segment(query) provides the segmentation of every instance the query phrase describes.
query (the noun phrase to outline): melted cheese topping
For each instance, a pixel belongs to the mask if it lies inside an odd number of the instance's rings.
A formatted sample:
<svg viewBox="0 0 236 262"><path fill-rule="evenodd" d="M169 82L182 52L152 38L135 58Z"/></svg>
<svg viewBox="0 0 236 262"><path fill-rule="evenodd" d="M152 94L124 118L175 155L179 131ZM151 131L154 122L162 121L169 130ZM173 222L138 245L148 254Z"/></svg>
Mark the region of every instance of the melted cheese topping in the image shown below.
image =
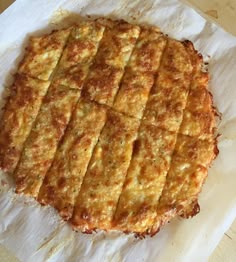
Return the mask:
<svg viewBox="0 0 236 262"><path fill-rule="evenodd" d="M139 124L137 120L121 115L121 114L110 111L108 115L108 119L96 146L86 174L76 203L75 208L71 222L76 229L80 229L84 231L90 231L97 228L104 229L109 229L111 226L111 221L115 211L125 178L126 173L131 159L133 143L135 139Z"/></svg>
<svg viewBox="0 0 236 262"><path fill-rule="evenodd" d="M158 75L156 82L151 90L144 114L143 122L147 123L152 124L170 131L177 132L182 121L183 115L183 111L186 105L188 92L189 90L192 73L192 67L190 59L188 54L183 44L175 40L168 39L167 47L164 53L163 59Z"/></svg>
<svg viewBox="0 0 236 262"><path fill-rule="evenodd" d="M183 121L180 128L180 133L191 136L197 136L202 139L207 138L213 135L215 128L216 123L215 122L215 111L213 107L212 96L206 88L208 84L206 78L205 73L200 72L194 80L188 97L188 101L186 107L183 118ZM205 83L203 86L202 84L204 81L205 78Z"/></svg>
<svg viewBox="0 0 236 262"><path fill-rule="evenodd" d="M166 44L166 40L160 33L157 29L151 28L143 28L137 41L133 52L130 58L122 83L121 87L118 93L114 104L114 108L118 111L134 117L142 118L143 113L148 97L149 93L154 81L154 75L159 67L161 58L164 48Z"/></svg>
<svg viewBox="0 0 236 262"><path fill-rule="evenodd" d="M56 85L61 85L65 86L69 88L72 88L80 90L82 89L84 83L89 71L90 64L79 64L72 67L64 69L59 69L56 73L54 77L53 82Z"/></svg>
<svg viewBox="0 0 236 262"><path fill-rule="evenodd" d="M25 56L19 68L19 72L30 76L36 78L44 80L48 80L56 66L61 55L71 30L71 28L67 29L58 31L54 31L50 34L39 37L31 37L30 40L29 46L27 47Z"/></svg>
<svg viewBox="0 0 236 262"><path fill-rule="evenodd" d="M83 88L82 94L89 99L93 100L99 103L111 106L113 103L114 98L116 93L119 88L119 84L123 74L123 70L110 66L103 64L94 64L91 68L91 70L88 76L86 83Z"/></svg>
<svg viewBox="0 0 236 262"><path fill-rule="evenodd" d="M98 52L95 59L95 63L104 64L112 66L112 67L124 69L124 68L128 61L137 39L139 35L140 29L138 26L132 25L127 23L123 21L115 21L111 22L111 26L106 28L99 46Z"/></svg>
<svg viewBox="0 0 236 262"><path fill-rule="evenodd" d="M72 110L79 96L79 91L61 86L51 86L44 100L40 111L36 119L35 123L27 140L20 160L14 175L16 180L16 192L18 193L23 192L24 194L36 197L45 175L50 166L56 151L58 143L62 136L70 118Z"/></svg>
<svg viewBox="0 0 236 262"><path fill-rule="evenodd" d="M174 149L176 138L176 134L171 132L159 129L157 127L149 125L142 125L138 134L138 138L135 142L133 155L122 192L120 197L118 206L115 214L113 223L116 229L130 232L145 233L152 225L156 216L156 207L164 186L166 178L166 175L169 169L172 154Z"/></svg>
<svg viewBox="0 0 236 262"><path fill-rule="evenodd" d="M23 148L23 145L27 137L30 132L32 125L36 117L40 107L43 98L47 91L50 82L30 78L30 77L21 75L17 75L14 83L11 89L11 95L8 100L4 108L3 116L1 121L0 134L0 168L5 171L13 172L15 168L20 157L21 152Z"/></svg>
<svg viewBox="0 0 236 262"><path fill-rule="evenodd" d="M72 215L75 199L78 194L90 159L94 148L96 144L101 131L105 123L106 117L106 109L91 102L80 100L75 110L71 121L67 129L63 140L58 149L51 168L50 169L45 178L38 197L38 202L45 204L49 204L53 206L58 210L60 214L65 220L69 219Z"/></svg>
<svg viewBox="0 0 236 262"><path fill-rule="evenodd" d="M154 82L154 77L152 73L146 72L140 73L136 73L133 71L126 71L120 88L115 101L114 105L114 109L127 115L139 118L140 120L142 117L142 115L148 98L149 92Z"/></svg>
<svg viewBox="0 0 236 262"><path fill-rule="evenodd" d="M143 27L140 34L138 39L135 45L134 51L133 51L128 64L127 67L136 72L150 72L155 73L159 67L162 54L166 45L166 39L158 29L154 27Z"/></svg>
<svg viewBox="0 0 236 262"><path fill-rule="evenodd" d="M202 111L197 111L193 112L190 110L186 109L184 114L183 123L181 124L180 133L191 136L197 136L201 139L205 139L212 136L215 130L215 115L214 111L210 111L206 112Z"/></svg>
<svg viewBox="0 0 236 262"><path fill-rule="evenodd" d="M84 21L78 25L73 28L66 47L64 51L61 59L59 64L59 68L68 68L75 65L79 63L81 64L84 63L88 64L92 61L97 51L98 45L103 35L103 30L104 32L105 27L93 21Z"/></svg>
<svg viewBox="0 0 236 262"><path fill-rule="evenodd" d="M214 158L216 154L215 141L213 140L199 140L198 138L181 135L178 135L177 141L169 172L168 173L165 186L163 190L161 198L157 208L157 214L158 212L157 220L161 220L161 223L165 223L178 212L183 212L179 210L183 207L181 202L185 200L192 201L194 196L196 198L201 189L201 188L206 176L206 169Z"/></svg>

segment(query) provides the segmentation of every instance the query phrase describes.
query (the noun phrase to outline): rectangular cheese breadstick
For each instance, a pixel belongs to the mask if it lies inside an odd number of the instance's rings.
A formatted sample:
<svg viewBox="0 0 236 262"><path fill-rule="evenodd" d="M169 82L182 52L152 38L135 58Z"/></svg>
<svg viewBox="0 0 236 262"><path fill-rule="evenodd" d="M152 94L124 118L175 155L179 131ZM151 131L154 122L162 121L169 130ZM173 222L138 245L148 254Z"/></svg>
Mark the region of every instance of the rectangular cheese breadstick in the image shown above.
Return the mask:
<svg viewBox="0 0 236 262"><path fill-rule="evenodd" d="M68 89L68 87L60 86L51 86L46 96L45 97L42 105L33 127L25 144L22 155L15 172L16 188L16 192L19 193L23 192L25 195L29 195L33 197L37 197L40 187L53 159L59 142L69 121L73 108L74 108L79 96L79 91L75 89Z"/></svg>
<svg viewBox="0 0 236 262"><path fill-rule="evenodd" d="M59 60L71 30L71 28L66 29L58 31L54 31L50 34L39 37L31 37L30 40L29 45L26 49L26 52L23 60L20 65L18 72L28 75L32 77L44 80L48 80L49 79Z"/></svg>
<svg viewBox="0 0 236 262"><path fill-rule="evenodd" d="M205 88L199 88L199 90L191 90L189 94L187 104L183 116L183 120L179 132L182 134L192 136L196 136L200 139L207 139L213 135L215 130L216 122L216 113L213 107L212 97L209 91Z"/></svg>
<svg viewBox="0 0 236 262"><path fill-rule="evenodd" d="M97 141L106 119L106 110L104 107L88 101L81 99L78 103L74 112L63 139L58 149L52 165L45 178L38 197L38 201L43 204L49 204L56 208L64 219L67 220L71 217L73 211L75 199L79 193L82 182L87 169L88 164Z"/></svg>
<svg viewBox="0 0 236 262"><path fill-rule="evenodd" d="M93 67L91 68L91 72L88 77L86 84L83 89L83 95L99 103L111 106L113 103L116 94L119 88L119 85L124 72L124 69L127 64L134 46L139 34L140 28L136 26L129 24L123 21L115 21L117 22L107 21L108 25L105 30L96 55Z"/></svg>
<svg viewBox="0 0 236 262"><path fill-rule="evenodd" d="M67 44L65 48L56 73L54 77L53 82L58 85L62 85L67 86L70 88L76 88L81 90L85 79L89 71L90 66L97 52L98 47L104 31L106 28L97 22L91 21L84 21L73 27Z"/></svg>
<svg viewBox="0 0 236 262"><path fill-rule="evenodd" d="M13 172L15 168L20 157L21 152L23 148L23 145L30 132L32 126L40 108L43 98L48 90L49 82L31 78L27 76L17 74L13 85L11 88L11 93L6 104L4 108L3 116L1 121L0 132L0 169L5 170L3 171Z"/></svg>
<svg viewBox="0 0 236 262"><path fill-rule="evenodd" d="M72 218L70 222L75 229L80 229L85 232L90 232L97 228L106 230L111 228L111 221L115 212L119 197L121 193L127 170L131 160L133 144L136 137L137 130L139 125L139 121L120 114L116 112L110 111L108 115L108 119L103 130L98 143L94 151L77 200Z"/></svg>
<svg viewBox="0 0 236 262"><path fill-rule="evenodd" d="M166 40L164 36L155 28L146 28L142 28L142 29L126 69L121 86L116 97L114 105L115 110L140 119L142 118L143 113L148 97L150 90L154 82L154 78L157 71L159 67L162 55L166 44Z"/></svg>
<svg viewBox="0 0 236 262"><path fill-rule="evenodd" d="M209 81L209 74L202 71L203 60L202 56L195 50L193 45L190 41L185 41L184 43L187 50L194 66L194 73L192 82L190 87L190 91L188 97L186 107L184 111L182 123L180 127L179 133L186 135L193 136L197 136L201 139L207 139L211 138L214 134L216 122L215 120L216 112L215 108L213 106L212 95L207 89Z"/></svg>
<svg viewBox="0 0 236 262"><path fill-rule="evenodd" d="M208 140L199 140L198 137L191 137L183 135L178 135L175 149L169 172L166 179L166 183L161 196L160 201L157 207L157 213L156 224L166 224L171 218L177 214L183 214L184 212L185 205L194 203L200 191L207 174L207 169L212 160L214 159L218 151L216 147L214 139Z"/></svg>
<svg viewBox="0 0 236 262"><path fill-rule="evenodd" d="M129 167L124 185L114 217L113 224L116 229L128 232L134 232L141 235L147 233L152 227L156 214L157 203L161 195L166 180L166 176L170 166L170 163L176 140L177 133L175 133L160 129L152 125L145 125L141 124L137 140L135 142L134 150L130 166Z"/></svg>
<svg viewBox="0 0 236 262"><path fill-rule="evenodd" d="M156 81L156 82L151 90L144 114L143 121L148 124L152 124L164 129L175 132L178 131L180 125L182 121L183 115L183 111L186 105L187 97L189 90L192 77L192 69L193 69L189 55L184 45L180 42L172 39L168 39L167 46L164 53L163 58Z"/></svg>

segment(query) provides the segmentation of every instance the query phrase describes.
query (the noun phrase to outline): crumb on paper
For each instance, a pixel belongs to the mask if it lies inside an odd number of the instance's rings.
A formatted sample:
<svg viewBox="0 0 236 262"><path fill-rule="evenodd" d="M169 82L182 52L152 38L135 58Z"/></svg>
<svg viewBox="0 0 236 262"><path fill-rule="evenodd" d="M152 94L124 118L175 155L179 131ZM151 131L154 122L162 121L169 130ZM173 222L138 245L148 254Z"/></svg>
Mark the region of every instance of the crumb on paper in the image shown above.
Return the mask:
<svg viewBox="0 0 236 262"><path fill-rule="evenodd" d="M78 13L74 13L65 9L60 8L56 10L55 10L49 20L49 24L58 26L59 25L63 25L63 27L70 25L77 22L81 20L82 18Z"/></svg>
<svg viewBox="0 0 236 262"><path fill-rule="evenodd" d="M46 259L46 261L49 261L58 251L64 247L70 242L72 241L72 238L70 237L66 238L65 239L60 241L60 243L53 246L52 246L48 252Z"/></svg>
<svg viewBox="0 0 236 262"><path fill-rule="evenodd" d="M53 14L50 19L50 23L53 24L57 24L61 22L62 20L70 15L70 12L67 10L65 10L60 8L58 9L57 10L53 12Z"/></svg>
<svg viewBox="0 0 236 262"><path fill-rule="evenodd" d="M8 183L4 180L2 178L1 182L1 186L3 186L4 187L8 185Z"/></svg>
<svg viewBox="0 0 236 262"><path fill-rule="evenodd" d="M218 13L217 10L211 9L213 10L209 10L205 11L205 15L206 14L216 19L218 19L219 15L218 17Z"/></svg>

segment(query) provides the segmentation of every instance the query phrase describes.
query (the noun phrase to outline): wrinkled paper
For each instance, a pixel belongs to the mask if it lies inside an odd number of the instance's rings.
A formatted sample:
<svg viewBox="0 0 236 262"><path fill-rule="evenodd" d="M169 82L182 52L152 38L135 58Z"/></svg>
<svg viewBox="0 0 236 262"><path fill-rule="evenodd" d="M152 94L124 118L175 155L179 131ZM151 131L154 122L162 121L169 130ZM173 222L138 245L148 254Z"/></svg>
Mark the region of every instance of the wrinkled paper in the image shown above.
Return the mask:
<svg viewBox="0 0 236 262"><path fill-rule="evenodd" d="M170 36L180 40L188 39L194 42L195 46L203 55L209 63L209 71L211 75L210 89L213 94L215 105L222 114L222 118L219 126L219 147L220 153L210 169L208 178L199 199L201 211L196 217L186 220L178 218L174 220L153 237L147 237L143 240L137 239L132 235L127 235L117 232L106 233L102 232L90 235L73 232L69 226L63 222L51 207L41 207L36 201L14 194L11 179L2 173L0 179L0 243L3 245L22 261L71 261L112 261L116 262L123 261L137 262L142 261L197 261L206 261L236 216L236 166L235 162L236 148L236 38L227 33L212 23L207 21L190 8L175 0L160 1L150 0L119 0L60 0L56 1L30 0L18 0L0 16L0 84L1 92L12 83L12 75L16 72L17 65L22 58L23 50L30 35L38 35L49 32L53 29L74 21L80 16L108 16L114 18L123 18L131 22L158 25L162 31Z"/></svg>

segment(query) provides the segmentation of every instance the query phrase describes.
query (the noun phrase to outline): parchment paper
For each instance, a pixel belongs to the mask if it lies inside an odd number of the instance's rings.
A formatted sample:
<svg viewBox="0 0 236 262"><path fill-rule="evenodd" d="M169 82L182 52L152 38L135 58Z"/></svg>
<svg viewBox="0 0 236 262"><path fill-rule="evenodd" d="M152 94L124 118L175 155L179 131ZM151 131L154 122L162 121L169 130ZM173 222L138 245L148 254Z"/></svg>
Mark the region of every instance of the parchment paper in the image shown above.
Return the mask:
<svg viewBox="0 0 236 262"><path fill-rule="evenodd" d="M211 76L210 88L214 96L215 103L222 115L222 119L219 125L219 131L222 135L219 139L220 154L209 171L209 175L200 197L201 213L189 220L177 219L173 221L152 238L148 237L143 240L135 239L133 235L126 235L115 232L109 233L99 232L90 236L73 232L50 207L41 207L34 201L13 194L12 181L1 173L0 190L0 242L9 250L22 261L133 261L193 261L206 261L236 216L236 94L236 38L230 35L215 25L205 20L190 8L174 0L162 1L149 0L143 1L111 0L66 1L18 0L0 16L0 83L1 91L12 82L12 76L22 56L23 50L29 35L41 34L78 18L75 14L97 16L108 16L127 19L132 22L158 25L164 32L177 39L190 39L209 62L209 69Z"/></svg>

